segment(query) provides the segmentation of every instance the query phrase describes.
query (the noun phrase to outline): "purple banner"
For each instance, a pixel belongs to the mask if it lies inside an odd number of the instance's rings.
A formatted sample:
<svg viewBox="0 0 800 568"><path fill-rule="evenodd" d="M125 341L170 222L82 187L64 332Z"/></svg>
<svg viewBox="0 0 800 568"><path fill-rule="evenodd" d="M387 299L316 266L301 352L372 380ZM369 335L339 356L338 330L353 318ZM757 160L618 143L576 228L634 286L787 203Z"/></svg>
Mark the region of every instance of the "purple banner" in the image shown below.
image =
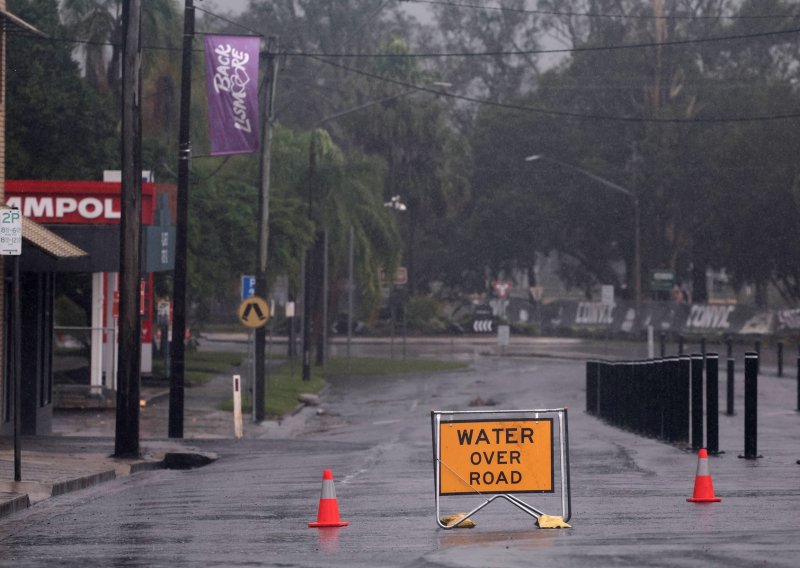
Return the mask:
<svg viewBox="0 0 800 568"><path fill-rule="evenodd" d="M207 35L205 39L205 48L211 155L224 155L256 152L259 148L258 93L258 66L260 41L257 37Z"/></svg>

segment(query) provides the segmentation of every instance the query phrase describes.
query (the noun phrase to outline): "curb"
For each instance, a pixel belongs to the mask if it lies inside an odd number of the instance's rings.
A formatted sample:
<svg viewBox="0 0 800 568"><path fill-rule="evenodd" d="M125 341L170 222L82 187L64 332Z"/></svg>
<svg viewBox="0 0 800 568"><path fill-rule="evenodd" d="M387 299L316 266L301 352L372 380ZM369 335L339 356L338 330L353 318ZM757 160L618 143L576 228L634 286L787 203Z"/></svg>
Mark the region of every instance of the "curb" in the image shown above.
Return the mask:
<svg viewBox="0 0 800 568"><path fill-rule="evenodd" d="M0 518L22 511L30 506L30 500L27 494L0 493Z"/></svg>
<svg viewBox="0 0 800 568"><path fill-rule="evenodd" d="M10 482L0 481L0 519L21 511L42 500L85 489L129 475L161 469L190 469L207 465L218 459L217 455L210 452L188 451L165 452L162 459L142 459L131 462L127 467L109 469L52 482L32 481Z"/></svg>

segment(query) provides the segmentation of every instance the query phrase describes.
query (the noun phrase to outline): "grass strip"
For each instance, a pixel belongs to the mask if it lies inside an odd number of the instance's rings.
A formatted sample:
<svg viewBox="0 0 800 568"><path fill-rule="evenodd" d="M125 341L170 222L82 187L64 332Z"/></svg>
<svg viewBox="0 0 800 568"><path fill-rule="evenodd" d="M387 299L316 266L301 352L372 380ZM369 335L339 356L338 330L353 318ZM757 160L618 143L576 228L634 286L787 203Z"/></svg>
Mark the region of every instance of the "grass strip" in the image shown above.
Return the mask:
<svg viewBox="0 0 800 568"><path fill-rule="evenodd" d="M450 361L419 359L410 360L379 358L351 358L348 363L347 358L330 358L324 370L312 366L311 380L303 381L301 375L301 367L298 363L293 366L287 362L270 374L265 395L265 415L271 418L280 417L292 411L298 405L298 396L303 393L318 394L325 385L324 376L340 376L344 375L371 376L377 377L410 373L439 372L466 368L467 364ZM252 412L252 399L248 392L242 395L242 410L244 414ZM220 410L232 411L233 407L232 399L228 399L219 405Z"/></svg>

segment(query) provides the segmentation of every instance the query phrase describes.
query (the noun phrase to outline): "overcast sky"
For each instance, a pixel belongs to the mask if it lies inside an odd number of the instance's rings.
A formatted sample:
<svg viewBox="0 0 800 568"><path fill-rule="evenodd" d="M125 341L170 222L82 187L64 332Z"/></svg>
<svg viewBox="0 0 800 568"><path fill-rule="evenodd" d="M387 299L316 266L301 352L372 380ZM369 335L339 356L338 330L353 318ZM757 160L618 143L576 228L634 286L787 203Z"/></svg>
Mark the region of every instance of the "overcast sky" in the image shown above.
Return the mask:
<svg viewBox="0 0 800 568"><path fill-rule="evenodd" d="M246 9L249 4L250 0L196 0L195 5L210 11L222 14L227 13L239 14ZM401 7L406 11L421 19L428 13L428 6L421 4L415 4L412 2L407 2Z"/></svg>

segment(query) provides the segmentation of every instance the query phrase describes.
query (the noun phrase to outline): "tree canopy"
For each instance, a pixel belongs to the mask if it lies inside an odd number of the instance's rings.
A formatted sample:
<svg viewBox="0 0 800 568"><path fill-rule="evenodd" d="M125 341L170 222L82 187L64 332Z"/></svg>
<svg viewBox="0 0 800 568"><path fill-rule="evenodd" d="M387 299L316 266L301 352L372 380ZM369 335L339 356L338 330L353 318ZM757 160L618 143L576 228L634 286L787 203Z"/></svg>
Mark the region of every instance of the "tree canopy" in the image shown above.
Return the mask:
<svg viewBox="0 0 800 568"><path fill-rule="evenodd" d="M285 274L296 292L304 253L325 229L329 235L332 281L344 278L350 227L355 230L358 279L367 317L381 302L380 271L408 266L411 290L425 294L431 282L442 282L457 293L484 292L492 278L521 271L533 276L540 256L558 252L562 281L587 293L599 283L615 283L629 294L633 287L634 206L641 211L642 272L671 267L699 301L707 298L707 270L724 271L735 287L753 286L762 305L775 289L790 306L800 302L800 264L796 244L800 226L798 177L800 56L793 28L799 8L787 0L538 0L514 0L496 5L431 4L419 20L401 3L360 0L318 1L252 1L241 13L223 14L211 5L198 12L198 32L280 34L270 224L269 279ZM118 161L118 0L9 1L9 7L50 34L49 41L12 33L8 49L8 177L94 179ZM193 167L190 239L190 294L196 306L235 299L239 275L254 270L258 156L209 158L200 42L196 40L192 107ZM145 2L144 35L145 161L164 182L175 178L181 6L173 0ZM631 195L611 191L581 170L627 189ZM383 206L397 195L407 208L403 213ZM552 160L524 160L537 153Z"/></svg>

